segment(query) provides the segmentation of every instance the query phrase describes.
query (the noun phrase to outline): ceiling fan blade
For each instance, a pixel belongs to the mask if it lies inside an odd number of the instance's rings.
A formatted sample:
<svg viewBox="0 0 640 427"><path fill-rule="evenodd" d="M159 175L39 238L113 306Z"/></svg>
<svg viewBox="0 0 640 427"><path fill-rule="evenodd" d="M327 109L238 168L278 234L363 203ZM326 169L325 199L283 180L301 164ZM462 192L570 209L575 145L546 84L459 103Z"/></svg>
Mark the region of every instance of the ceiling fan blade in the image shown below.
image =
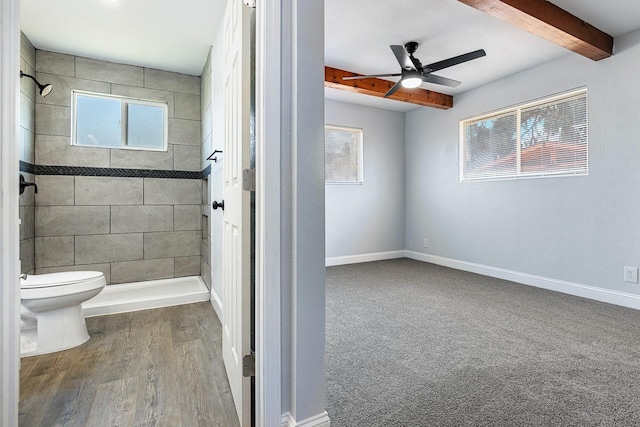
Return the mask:
<svg viewBox="0 0 640 427"><path fill-rule="evenodd" d="M399 73L396 73L392 74L383 74L367 75L355 76L343 77L343 80L350 80L367 78L388 77L396 77L402 75Z"/></svg>
<svg viewBox="0 0 640 427"><path fill-rule="evenodd" d="M486 56L486 52L482 49L471 52L444 60L430 64L424 67L424 72L433 72L456 65L472 60L485 56Z"/></svg>
<svg viewBox="0 0 640 427"><path fill-rule="evenodd" d="M424 82L437 84L452 87L456 87L462 83L459 81L431 74L425 74L422 78Z"/></svg>
<svg viewBox="0 0 640 427"><path fill-rule="evenodd" d="M417 70L416 66L403 46L399 45L390 45L390 47L397 59L401 67L406 70Z"/></svg>
<svg viewBox="0 0 640 427"><path fill-rule="evenodd" d="M401 87L402 79L401 79L386 93L385 93L384 97L387 97L393 94L394 93Z"/></svg>

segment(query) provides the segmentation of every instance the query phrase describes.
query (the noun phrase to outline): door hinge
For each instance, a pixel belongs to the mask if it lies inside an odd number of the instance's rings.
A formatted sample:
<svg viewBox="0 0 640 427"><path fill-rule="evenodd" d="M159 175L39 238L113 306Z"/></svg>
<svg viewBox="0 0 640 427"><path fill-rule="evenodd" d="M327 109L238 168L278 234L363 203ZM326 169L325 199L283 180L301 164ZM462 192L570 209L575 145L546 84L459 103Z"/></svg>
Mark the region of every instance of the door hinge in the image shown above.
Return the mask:
<svg viewBox="0 0 640 427"><path fill-rule="evenodd" d="M255 375L255 354L256 353L252 352L250 354L243 356L243 376L246 377L254 377Z"/></svg>
<svg viewBox="0 0 640 427"><path fill-rule="evenodd" d="M255 169L244 169L243 172L243 190L246 191L255 191Z"/></svg>

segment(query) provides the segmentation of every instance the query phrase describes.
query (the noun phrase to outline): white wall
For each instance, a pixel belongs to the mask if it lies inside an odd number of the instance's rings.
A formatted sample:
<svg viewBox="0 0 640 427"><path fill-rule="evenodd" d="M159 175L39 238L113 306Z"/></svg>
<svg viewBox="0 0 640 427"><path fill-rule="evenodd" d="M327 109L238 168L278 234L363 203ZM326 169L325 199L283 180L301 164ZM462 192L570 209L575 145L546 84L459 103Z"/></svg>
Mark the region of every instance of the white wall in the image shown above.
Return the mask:
<svg viewBox="0 0 640 427"><path fill-rule="evenodd" d="M325 100L325 124L359 128L363 129L363 143L364 177L363 184L326 184L325 196L326 226L326 248L327 264L336 264L344 261L367 260L376 254L404 250L404 132L404 113L334 101Z"/></svg>
<svg viewBox="0 0 640 427"><path fill-rule="evenodd" d="M573 54L456 97L452 110L420 109L406 114L406 243L415 242L418 251L434 255L623 293L640 294L640 285L624 283L623 266L640 266L640 170L640 87L638 76L640 65L640 31L615 40L615 56L597 63ZM458 121L471 116L583 86L588 87L589 117L589 176L464 183L459 183ZM423 250L421 242L424 237L429 237L430 247Z"/></svg>

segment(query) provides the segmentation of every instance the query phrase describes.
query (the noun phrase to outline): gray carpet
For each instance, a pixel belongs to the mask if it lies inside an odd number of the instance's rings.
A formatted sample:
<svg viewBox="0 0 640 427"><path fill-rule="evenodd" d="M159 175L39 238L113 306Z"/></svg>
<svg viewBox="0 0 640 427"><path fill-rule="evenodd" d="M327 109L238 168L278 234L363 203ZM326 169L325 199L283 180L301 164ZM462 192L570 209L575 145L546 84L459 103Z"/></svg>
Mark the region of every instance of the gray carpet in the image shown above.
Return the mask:
<svg viewBox="0 0 640 427"><path fill-rule="evenodd" d="M407 259L394 260L327 268L326 353L327 408L333 427L380 426L640 426L640 311L619 307Z"/></svg>

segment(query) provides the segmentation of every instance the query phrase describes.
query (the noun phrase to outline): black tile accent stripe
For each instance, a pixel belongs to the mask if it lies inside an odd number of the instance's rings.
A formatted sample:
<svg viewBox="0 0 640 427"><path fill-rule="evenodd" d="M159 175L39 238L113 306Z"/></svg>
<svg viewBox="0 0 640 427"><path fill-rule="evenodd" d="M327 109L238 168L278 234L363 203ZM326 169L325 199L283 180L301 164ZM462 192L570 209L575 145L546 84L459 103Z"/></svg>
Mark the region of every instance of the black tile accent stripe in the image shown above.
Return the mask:
<svg viewBox="0 0 640 427"><path fill-rule="evenodd" d="M210 166L199 172L195 171L184 171L164 170L142 169L104 168L69 166L60 166L34 165L26 162L20 161L20 171L31 173L37 175L57 175L119 177L165 178L168 179L205 179L210 173Z"/></svg>
<svg viewBox="0 0 640 427"><path fill-rule="evenodd" d="M19 161L19 168L20 172L30 173L31 174L35 174L35 165L32 164L27 162L21 161Z"/></svg>

